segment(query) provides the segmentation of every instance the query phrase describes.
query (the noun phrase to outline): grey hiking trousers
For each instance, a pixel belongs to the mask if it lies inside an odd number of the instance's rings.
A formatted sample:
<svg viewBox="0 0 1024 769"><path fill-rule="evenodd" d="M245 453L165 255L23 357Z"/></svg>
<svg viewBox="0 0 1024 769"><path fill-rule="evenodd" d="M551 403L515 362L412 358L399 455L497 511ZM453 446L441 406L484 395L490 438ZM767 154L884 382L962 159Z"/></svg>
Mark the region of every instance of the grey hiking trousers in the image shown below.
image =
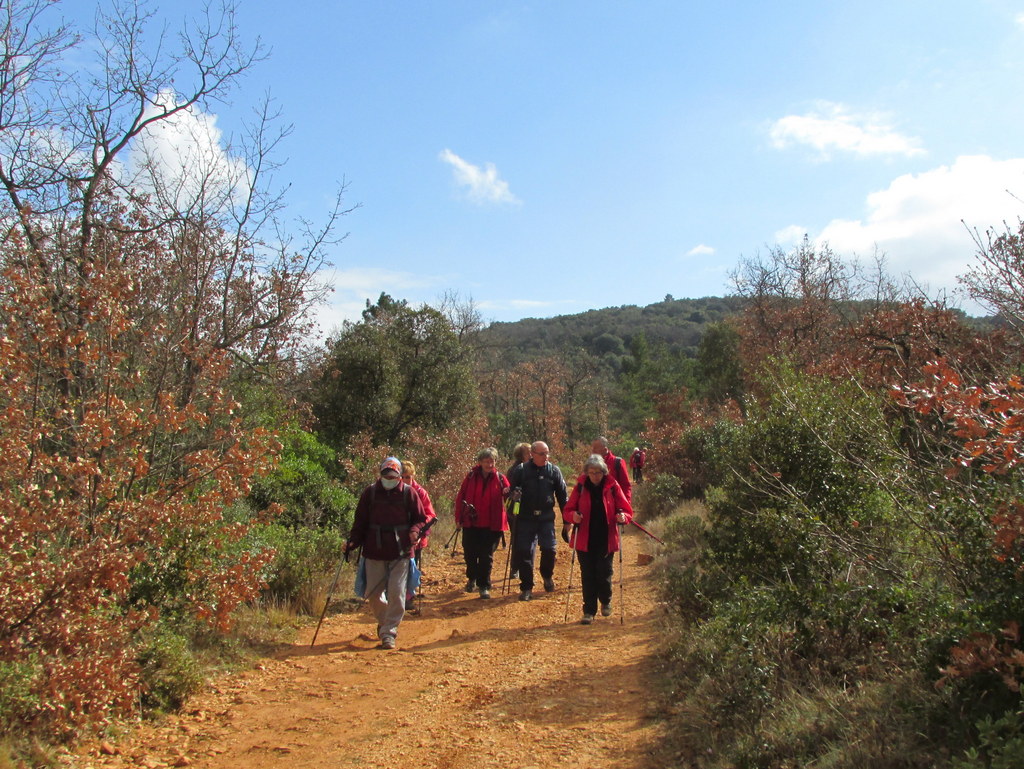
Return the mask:
<svg viewBox="0 0 1024 769"><path fill-rule="evenodd" d="M399 625L405 614L406 583L408 578L409 559L405 558L389 561L369 559L365 560L368 600L378 622L378 637L382 640L387 637L396 638Z"/></svg>

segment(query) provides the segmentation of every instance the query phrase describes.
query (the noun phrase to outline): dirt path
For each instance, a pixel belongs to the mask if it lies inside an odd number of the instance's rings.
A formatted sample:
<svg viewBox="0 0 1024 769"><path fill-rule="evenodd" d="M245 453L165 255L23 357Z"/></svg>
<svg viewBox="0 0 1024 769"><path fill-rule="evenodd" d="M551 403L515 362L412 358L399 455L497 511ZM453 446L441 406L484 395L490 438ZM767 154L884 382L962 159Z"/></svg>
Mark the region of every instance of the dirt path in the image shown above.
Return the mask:
<svg viewBox="0 0 1024 769"><path fill-rule="evenodd" d="M84 757L81 766L190 766L212 769L263 767L420 767L442 769L529 769L533 767L611 767L623 769L666 765L655 756L659 728L650 711L655 670L651 655L659 624L646 566L636 564L641 535L631 527L625 542L625 624L620 624L617 562L614 615L587 627L577 624L581 615L578 570L574 575L568 625L564 623L569 552L560 549L555 593L535 592L535 601L524 603L496 588L490 602L464 592L462 565L437 545L425 564L426 585L420 616L407 616L400 628L397 651L380 651L372 634L376 626L368 609L327 618L313 649L309 649L312 627L256 669L220 680L212 691L191 702L184 714L146 728L120 744L105 747L116 754ZM497 551L496 563L504 566L504 550Z"/></svg>

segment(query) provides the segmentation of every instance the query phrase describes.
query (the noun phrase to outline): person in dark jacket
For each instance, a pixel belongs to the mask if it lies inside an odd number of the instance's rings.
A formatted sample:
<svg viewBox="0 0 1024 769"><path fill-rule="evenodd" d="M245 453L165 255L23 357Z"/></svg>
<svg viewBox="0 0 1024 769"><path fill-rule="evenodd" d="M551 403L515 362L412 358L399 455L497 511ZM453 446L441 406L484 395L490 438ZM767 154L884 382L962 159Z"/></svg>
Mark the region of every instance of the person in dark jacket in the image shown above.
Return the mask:
<svg viewBox="0 0 1024 769"><path fill-rule="evenodd" d="M363 490L355 511L353 524L346 545L346 553L360 547L365 561L368 599L377 621L381 649L394 649L399 625L404 616L409 563L427 518L420 497L411 486L401 482L402 465L396 457L388 457L381 463L378 480Z"/></svg>
<svg viewBox="0 0 1024 769"><path fill-rule="evenodd" d="M503 532L508 529L504 504L510 486L507 478L496 469L497 449L487 447L478 454L477 463L464 479L455 500L455 517L457 524L461 528L467 579L466 592L479 591L480 598L489 600L493 557Z"/></svg>
<svg viewBox="0 0 1024 769"><path fill-rule="evenodd" d="M534 546L538 544L541 551L540 571L545 591L552 592L555 588L553 577L556 556L555 521L554 507L557 500L559 508L564 510L568 494L564 479L558 467L548 461L549 449L546 443L538 441L531 445L531 461L517 465L510 480L520 503L519 513L515 521L514 559L513 569L518 573L520 581L519 601L531 601L534 582Z"/></svg>
<svg viewBox="0 0 1024 769"><path fill-rule="evenodd" d="M583 601L583 613L582 624L592 624L600 601L602 617L611 615L613 567L614 553L620 549L619 524L627 524L632 518L632 507L619 484L610 476L607 465L600 455L592 454L584 464L584 474L580 476L563 512L564 522L573 525L572 542L580 567Z"/></svg>

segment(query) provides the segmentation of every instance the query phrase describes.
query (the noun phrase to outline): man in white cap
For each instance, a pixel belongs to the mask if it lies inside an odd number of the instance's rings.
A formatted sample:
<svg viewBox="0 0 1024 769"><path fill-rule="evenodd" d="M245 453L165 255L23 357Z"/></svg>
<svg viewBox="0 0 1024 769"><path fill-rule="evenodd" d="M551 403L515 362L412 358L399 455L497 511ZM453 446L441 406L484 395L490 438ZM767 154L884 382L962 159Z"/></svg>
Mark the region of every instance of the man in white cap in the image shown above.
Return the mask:
<svg viewBox="0 0 1024 769"><path fill-rule="evenodd" d="M406 583L408 578L409 560L426 522L426 516L420 497L406 484L401 481L402 465L396 457L388 457L381 463L378 480L364 489L357 505L351 530L346 545L346 553L361 546L366 568L367 597L377 619L380 648L394 650L399 625L405 613Z"/></svg>

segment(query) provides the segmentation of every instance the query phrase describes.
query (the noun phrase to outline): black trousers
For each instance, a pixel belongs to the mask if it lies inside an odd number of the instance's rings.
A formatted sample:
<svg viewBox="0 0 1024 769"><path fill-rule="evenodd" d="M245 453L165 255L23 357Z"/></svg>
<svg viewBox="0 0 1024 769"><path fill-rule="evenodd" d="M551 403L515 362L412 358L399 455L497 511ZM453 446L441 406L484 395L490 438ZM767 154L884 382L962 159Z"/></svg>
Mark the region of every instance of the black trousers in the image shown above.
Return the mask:
<svg viewBox="0 0 1024 769"><path fill-rule="evenodd" d="M536 546L539 545L541 552L539 571L543 579L549 579L553 576L556 559L556 546L554 522L553 516L546 520L520 513L516 518L513 556L515 560L512 569L518 572L521 591L531 591L534 584L534 559Z"/></svg>
<svg viewBox="0 0 1024 769"><path fill-rule="evenodd" d="M466 527L461 530L465 557L467 579L474 581L477 587L482 589L491 587L491 574L493 566L493 557L501 538L501 532L479 527Z"/></svg>
<svg viewBox="0 0 1024 769"><path fill-rule="evenodd" d="M599 600L602 605L607 605L611 603L613 591L613 565L614 553L601 554L579 551L576 553L580 566L584 614L596 615Z"/></svg>

